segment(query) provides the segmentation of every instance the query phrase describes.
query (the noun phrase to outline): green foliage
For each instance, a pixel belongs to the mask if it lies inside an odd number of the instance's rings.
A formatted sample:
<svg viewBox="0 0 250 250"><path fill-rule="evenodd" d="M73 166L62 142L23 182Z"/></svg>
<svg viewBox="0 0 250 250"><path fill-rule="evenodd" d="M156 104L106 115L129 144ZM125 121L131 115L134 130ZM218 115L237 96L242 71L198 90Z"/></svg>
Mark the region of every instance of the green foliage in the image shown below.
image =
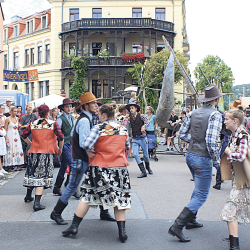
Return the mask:
<svg viewBox="0 0 250 250"><path fill-rule="evenodd" d="M100 99L99 101L103 104L108 104L112 102L112 99Z"/></svg>
<svg viewBox="0 0 250 250"><path fill-rule="evenodd" d="M227 66L221 58L217 56L208 55L201 63L198 63L194 71L195 78L196 84L196 88L203 91L204 89L208 84L206 80L199 69L200 66L201 68L208 80L211 85L217 85L217 84L222 87L222 92L224 93L228 93L232 92L232 88L234 79L233 74L231 68Z"/></svg>
<svg viewBox="0 0 250 250"><path fill-rule="evenodd" d="M89 62L91 60L87 59L82 59L78 57L73 59L71 64L72 66L75 70L74 82L73 83L69 90L69 97L73 100L79 100L80 96L84 93L86 92L85 80L86 72L88 68Z"/></svg>

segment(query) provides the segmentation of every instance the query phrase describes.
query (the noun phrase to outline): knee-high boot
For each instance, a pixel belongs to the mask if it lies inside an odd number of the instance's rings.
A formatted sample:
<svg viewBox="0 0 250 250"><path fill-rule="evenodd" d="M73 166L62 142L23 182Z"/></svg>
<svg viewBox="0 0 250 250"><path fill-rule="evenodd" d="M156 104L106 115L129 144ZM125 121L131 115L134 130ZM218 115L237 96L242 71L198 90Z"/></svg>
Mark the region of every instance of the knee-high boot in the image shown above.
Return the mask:
<svg viewBox="0 0 250 250"><path fill-rule="evenodd" d="M216 184L212 187L219 190L221 189L221 175L222 174L218 173L216 175Z"/></svg>
<svg viewBox="0 0 250 250"><path fill-rule="evenodd" d="M196 221L197 213L197 211L194 215L186 225L186 229L198 228L203 227L203 224L200 223Z"/></svg>
<svg viewBox="0 0 250 250"><path fill-rule="evenodd" d="M141 175L136 178L142 178L147 177L146 169L145 168L143 162L142 162L139 164L138 165L141 171Z"/></svg>
<svg viewBox="0 0 250 250"><path fill-rule="evenodd" d="M118 228L119 232L119 238L122 243L124 243L126 241L128 237L126 233L125 226L125 221L117 221Z"/></svg>
<svg viewBox="0 0 250 250"><path fill-rule="evenodd" d="M60 196L62 195L61 189L60 189L64 180L64 178L57 176L57 177L53 190L53 194L56 194Z"/></svg>
<svg viewBox="0 0 250 250"><path fill-rule="evenodd" d="M28 187L27 190L26 197L25 195L24 202L26 202L33 201L34 199L32 196L33 187Z"/></svg>
<svg viewBox="0 0 250 250"><path fill-rule="evenodd" d="M231 235L229 235L230 246L230 250L239 250L240 249L239 244L239 238L237 237L235 237Z"/></svg>
<svg viewBox="0 0 250 250"><path fill-rule="evenodd" d="M41 205L40 202L42 195L35 195L35 199L33 207L34 211L37 211L45 209L46 207Z"/></svg>
<svg viewBox="0 0 250 250"><path fill-rule="evenodd" d="M153 173L153 171L151 170L149 162L145 162L146 169L147 169L149 174L152 175Z"/></svg>
<svg viewBox="0 0 250 250"><path fill-rule="evenodd" d="M68 203L66 204L61 201L60 198L59 199L56 205L51 213L50 218L55 221L58 225L64 225L68 224L62 217L61 215L63 211L66 207L68 204Z"/></svg>
<svg viewBox="0 0 250 250"><path fill-rule="evenodd" d="M62 232L63 236L70 236L72 233L72 235L76 235L78 233L78 229L79 225L81 222L83 218L81 218L77 216L74 214L73 220L71 226L67 229L63 231Z"/></svg>
<svg viewBox="0 0 250 250"><path fill-rule="evenodd" d="M194 215L189 209L185 207L178 217L176 218L175 222L169 229L168 233L172 235L172 236L176 236L182 242L189 242L191 239L189 237L185 237L182 231L183 227L187 224Z"/></svg>

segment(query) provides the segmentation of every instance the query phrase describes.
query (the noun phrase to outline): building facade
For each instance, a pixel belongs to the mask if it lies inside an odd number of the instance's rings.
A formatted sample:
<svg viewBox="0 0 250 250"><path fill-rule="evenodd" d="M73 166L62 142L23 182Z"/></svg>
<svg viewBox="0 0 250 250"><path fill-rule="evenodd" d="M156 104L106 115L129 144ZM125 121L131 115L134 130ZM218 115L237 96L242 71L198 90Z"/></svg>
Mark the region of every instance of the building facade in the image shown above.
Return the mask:
<svg viewBox="0 0 250 250"><path fill-rule="evenodd" d="M0 1L0 90L4 89L3 88L3 28L4 16L2 6Z"/></svg>

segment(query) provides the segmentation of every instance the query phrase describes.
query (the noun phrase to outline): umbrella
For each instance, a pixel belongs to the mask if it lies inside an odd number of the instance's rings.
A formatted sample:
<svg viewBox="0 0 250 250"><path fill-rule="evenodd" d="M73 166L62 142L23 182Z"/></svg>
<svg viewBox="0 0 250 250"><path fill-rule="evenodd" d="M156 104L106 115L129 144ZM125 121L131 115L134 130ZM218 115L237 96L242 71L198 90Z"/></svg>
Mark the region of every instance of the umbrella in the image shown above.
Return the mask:
<svg viewBox="0 0 250 250"><path fill-rule="evenodd" d="M62 104L64 97L59 96L61 95L52 94L32 101L29 103L32 103L37 107L43 104L44 104L48 105L50 109L54 109L53 108L58 106L58 105Z"/></svg>

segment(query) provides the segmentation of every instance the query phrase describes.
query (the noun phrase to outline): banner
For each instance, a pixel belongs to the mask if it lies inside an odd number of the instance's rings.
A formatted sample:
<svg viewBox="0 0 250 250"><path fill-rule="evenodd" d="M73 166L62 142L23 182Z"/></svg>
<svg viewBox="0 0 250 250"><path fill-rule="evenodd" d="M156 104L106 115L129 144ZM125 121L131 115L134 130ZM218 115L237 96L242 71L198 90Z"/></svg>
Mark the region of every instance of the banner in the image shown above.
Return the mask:
<svg viewBox="0 0 250 250"><path fill-rule="evenodd" d="M38 72L37 69L33 69L35 70L21 71L15 71L3 70L3 81L12 82L22 82L37 81L39 80L38 76Z"/></svg>

